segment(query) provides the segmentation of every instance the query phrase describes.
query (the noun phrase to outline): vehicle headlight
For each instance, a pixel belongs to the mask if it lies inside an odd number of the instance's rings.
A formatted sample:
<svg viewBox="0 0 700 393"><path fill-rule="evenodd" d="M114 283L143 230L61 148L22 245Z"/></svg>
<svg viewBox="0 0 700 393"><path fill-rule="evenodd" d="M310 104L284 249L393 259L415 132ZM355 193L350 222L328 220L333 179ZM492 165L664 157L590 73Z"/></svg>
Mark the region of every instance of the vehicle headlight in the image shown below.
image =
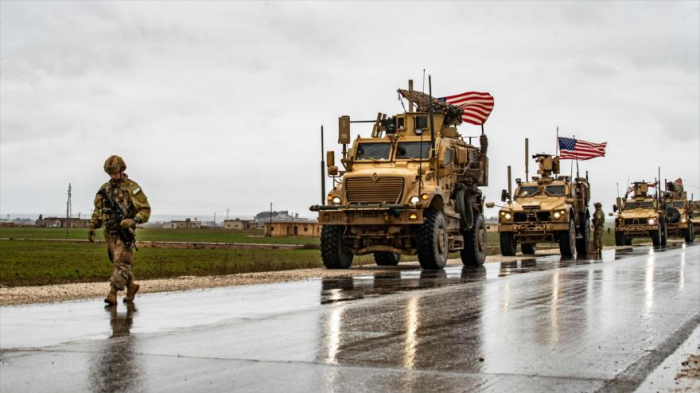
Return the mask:
<svg viewBox="0 0 700 393"><path fill-rule="evenodd" d="M648 220L648 224L650 225L654 225L655 223L655 218L649 218Z"/></svg>
<svg viewBox="0 0 700 393"><path fill-rule="evenodd" d="M555 219L559 219L561 217L561 213L557 211L555 212L554 212L553 216Z"/></svg>
<svg viewBox="0 0 700 393"><path fill-rule="evenodd" d="M420 200L421 199L417 196L412 196L409 201L411 205L415 206Z"/></svg>
<svg viewBox="0 0 700 393"><path fill-rule="evenodd" d="M332 200L333 203L337 205L338 205L342 202L341 201L340 197L336 196L334 196Z"/></svg>
<svg viewBox="0 0 700 393"><path fill-rule="evenodd" d="M427 193L423 193L421 196L421 199L425 201L427 201L429 199L429 195Z"/></svg>
<svg viewBox="0 0 700 393"><path fill-rule="evenodd" d="M685 223L686 222L686 218L684 216L681 220L681 222Z"/></svg>
<svg viewBox="0 0 700 393"><path fill-rule="evenodd" d="M501 218L505 220L511 220L512 216L510 212L501 211L500 214Z"/></svg>

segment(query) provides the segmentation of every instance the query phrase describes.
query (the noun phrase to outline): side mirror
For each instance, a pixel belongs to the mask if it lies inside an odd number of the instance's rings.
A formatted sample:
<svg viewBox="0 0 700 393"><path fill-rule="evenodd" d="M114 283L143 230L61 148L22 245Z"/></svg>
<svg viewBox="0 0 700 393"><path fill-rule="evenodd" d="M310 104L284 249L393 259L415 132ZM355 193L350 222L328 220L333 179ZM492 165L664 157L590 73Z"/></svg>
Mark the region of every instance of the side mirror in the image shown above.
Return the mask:
<svg viewBox="0 0 700 393"><path fill-rule="evenodd" d="M501 201L504 202L508 199L509 196L507 191L504 189L503 188L501 195Z"/></svg>
<svg viewBox="0 0 700 393"><path fill-rule="evenodd" d="M569 204L574 204L576 203L576 199L572 198L566 198L566 203Z"/></svg>
<svg viewBox="0 0 700 393"><path fill-rule="evenodd" d="M326 159L326 163L329 168L335 166L335 160L334 151L330 150L328 151L327 152Z"/></svg>
<svg viewBox="0 0 700 393"><path fill-rule="evenodd" d="M333 176L337 176L339 172L337 166L329 166L328 169L328 175Z"/></svg>
<svg viewBox="0 0 700 393"><path fill-rule="evenodd" d="M613 205L612 207L614 212L617 212L618 210L618 209L617 205Z"/></svg>
<svg viewBox="0 0 700 393"><path fill-rule="evenodd" d="M496 205L492 202L488 202L484 205L488 208L492 208Z"/></svg>
<svg viewBox="0 0 700 393"><path fill-rule="evenodd" d="M613 213L608 213L608 215L612 217L613 215Z"/></svg>

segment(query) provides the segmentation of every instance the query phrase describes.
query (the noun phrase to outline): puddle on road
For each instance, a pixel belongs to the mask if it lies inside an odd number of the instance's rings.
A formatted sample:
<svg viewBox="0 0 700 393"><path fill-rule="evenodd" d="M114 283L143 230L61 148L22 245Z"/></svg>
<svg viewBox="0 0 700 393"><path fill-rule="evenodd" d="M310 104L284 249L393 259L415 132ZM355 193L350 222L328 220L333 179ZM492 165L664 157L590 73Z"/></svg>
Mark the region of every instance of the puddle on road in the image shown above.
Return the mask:
<svg viewBox="0 0 700 393"><path fill-rule="evenodd" d="M321 304L327 304L375 297L395 293L436 288L454 285L473 283L520 274L577 266L607 263L636 256L652 255L670 250L679 249L689 247L684 243L669 243L668 245L659 247L641 246L603 251L602 255L590 254L585 256L563 257L559 255L555 255L536 257L524 256L516 261L493 263L488 263L480 267L449 267L442 270L429 271L425 270L400 270L396 267L387 267L386 270L372 275L322 279L322 285Z"/></svg>

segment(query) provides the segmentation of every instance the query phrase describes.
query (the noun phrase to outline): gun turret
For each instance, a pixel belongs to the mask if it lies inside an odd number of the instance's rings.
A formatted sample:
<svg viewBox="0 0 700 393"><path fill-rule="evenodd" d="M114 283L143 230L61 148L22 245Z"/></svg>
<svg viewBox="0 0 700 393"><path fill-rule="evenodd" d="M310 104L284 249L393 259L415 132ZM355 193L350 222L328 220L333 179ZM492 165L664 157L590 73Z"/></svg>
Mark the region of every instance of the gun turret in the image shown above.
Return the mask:
<svg viewBox="0 0 700 393"><path fill-rule="evenodd" d="M554 157L549 154L536 154L532 156L536 161L539 165L538 174L542 175L543 178L550 178L552 174L558 175L560 172L560 168L559 157Z"/></svg>

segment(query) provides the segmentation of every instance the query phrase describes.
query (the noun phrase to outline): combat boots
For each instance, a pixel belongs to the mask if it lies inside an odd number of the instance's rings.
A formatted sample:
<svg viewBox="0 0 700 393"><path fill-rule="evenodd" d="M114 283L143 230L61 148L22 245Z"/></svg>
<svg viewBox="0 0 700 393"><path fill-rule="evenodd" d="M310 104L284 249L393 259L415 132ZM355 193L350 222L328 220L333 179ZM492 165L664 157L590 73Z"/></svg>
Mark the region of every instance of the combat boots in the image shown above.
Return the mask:
<svg viewBox="0 0 700 393"><path fill-rule="evenodd" d="M109 305L117 305L117 296L118 292L116 288L115 287L111 287L111 289L104 301L106 303Z"/></svg>
<svg viewBox="0 0 700 393"><path fill-rule="evenodd" d="M140 285L132 282L127 288L127 293L124 299L122 300L125 302L132 302L134 299L140 287Z"/></svg>

